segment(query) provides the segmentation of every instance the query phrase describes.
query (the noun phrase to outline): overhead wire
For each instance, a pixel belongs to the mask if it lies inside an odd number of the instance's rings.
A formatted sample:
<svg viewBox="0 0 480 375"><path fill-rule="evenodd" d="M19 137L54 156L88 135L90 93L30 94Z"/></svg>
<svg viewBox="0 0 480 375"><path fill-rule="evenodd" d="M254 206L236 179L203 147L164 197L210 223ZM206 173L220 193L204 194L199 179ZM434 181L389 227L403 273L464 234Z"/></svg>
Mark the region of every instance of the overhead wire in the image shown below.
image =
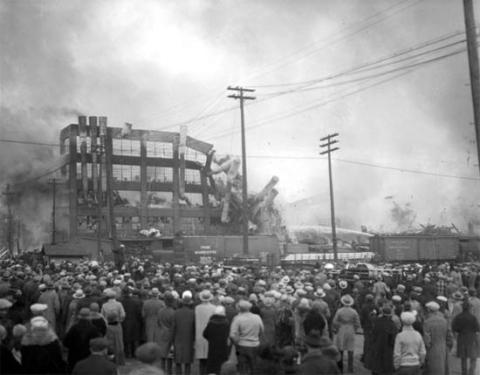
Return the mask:
<svg viewBox="0 0 480 375"><path fill-rule="evenodd" d="M404 0L372 15L363 20L348 26L342 31L340 31L340 34L345 31L358 25L362 26L361 28L352 33L338 37L332 42L327 43L320 48L323 48L328 45L344 40L358 32L365 30L391 17L421 1L422 0ZM209 114L195 116L187 120L178 122L159 128L161 130L186 125L189 123L197 122L235 109L235 107L228 107L228 108ZM277 61L280 62L293 56L302 51L300 50L285 58ZM311 43L311 46L305 47L301 50L310 48L318 44L318 41ZM396 8L401 8L389 15L388 12ZM377 17L380 18L373 23L369 21ZM319 49L318 48L314 50L315 54ZM258 74L254 74L249 77L254 77ZM402 8L403 4L407 4L406 6ZM273 70L277 70L280 66Z"/></svg>
<svg viewBox="0 0 480 375"><path fill-rule="evenodd" d="M39 175L37 175L34 177L29 178L20 182L16 182L12 184L11 185L11 186L16 187L32 183L33 182L49 175L59 170L67 164L68 163L62 163L61 165L56 167L53 169L48 170Z"/></svg>
<svg viewBox="0 0 480 375"><path fill-rule="evenodd" d="M342 41L363 31L403 11L420 2L420 0L404 0L404 1L395 3L395 4L364 19L348 26L342 30L338 31L333 35L325 40L313 42L288 56L281 59L274 63L267 64L266 66L258 69L249 75L249 78L255 77L260 75L264 76L285 66L297 63L314 54L326 47ZM388 14L388 12L398 7L398 9L391 14ZM299 57L292 61L288 60L298 55ZM315 47L312 51L307 50L314 47ZM352 31L348 32L349 29L353 29ZM257 85L247 85L250 86L259 86ZM403 5L407 5L406 6L402 8ZM373 19L378 18L377 21Z"/></svg>

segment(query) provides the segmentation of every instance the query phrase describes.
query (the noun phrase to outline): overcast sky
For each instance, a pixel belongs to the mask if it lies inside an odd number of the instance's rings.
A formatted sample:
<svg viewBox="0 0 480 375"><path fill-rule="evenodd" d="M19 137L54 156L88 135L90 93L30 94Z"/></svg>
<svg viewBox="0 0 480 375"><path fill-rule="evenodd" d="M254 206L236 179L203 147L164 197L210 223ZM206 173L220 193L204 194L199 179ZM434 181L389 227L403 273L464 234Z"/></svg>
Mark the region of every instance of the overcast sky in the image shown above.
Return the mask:
<svg viewBox="0 0 480 375"><path fill-rule="evenodd" d="M417 223L454 224L463 228L468 220L478 217L480 200L477 162L467 60L464 40L463 2L459 0L259 0L216 1L204 0L101 0L1 0L0 5L0 130L3 138L57 143L59 129L76 121L76 114L107 116L112 127L130 121L136 128L178 130L180 123L187 122L190 135L212 143L219 154L240 154L240 115L237 102L227 98L229 85L242 85L256 89L257 100L246 107L248 173L250 189L259 190L274 174L279 177L279 201L289 202L319 194L325 197L325 212L329 213L327 162L317 158L319 139L331 132L340 132L340 150L335 153L333 166L337 211L357 228L361 224L379 227L388 221L393 200L402 205L409 203L417 213ZM48 151L41 148L2 143L0 147L0 173L4 184L13 170L9 164L14 160L17 168L41 173ZM413 170L437 175L403 172L396 169ZM345 73L362 67L366 69L354 75ZM473 178L462 179L443 175Z"/></svg>

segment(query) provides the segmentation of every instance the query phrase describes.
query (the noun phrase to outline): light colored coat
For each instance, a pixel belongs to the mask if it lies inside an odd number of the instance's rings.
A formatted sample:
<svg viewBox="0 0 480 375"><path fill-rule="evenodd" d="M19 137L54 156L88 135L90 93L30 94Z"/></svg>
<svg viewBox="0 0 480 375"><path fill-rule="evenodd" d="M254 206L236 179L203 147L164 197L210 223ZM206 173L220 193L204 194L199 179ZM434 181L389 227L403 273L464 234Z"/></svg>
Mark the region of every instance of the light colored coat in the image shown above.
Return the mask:
<svg viewBox="0 0 480 375"><path fill-rule="evenodd" d="M427 353L426 354L426 362L427 370L426 374L437 375L446 375L447 371L448 347L451 346L453 338L446 319L444 318L442 313L438 312L430 315L425 321L423 329L424 333L424 341Z"/></svg>
<svg viewBox="0 0 480 375"><path fill-rule="evenodd" d="M195 307L195 358L200 359L208 359L208 341L203 337L203 333L207 325L210 318L213 314L215 309L215 306L209 302L205 302Z"/></svg>
<svg viewBox="0 0 480 375"><path fill-rule="evenodd" d="M354 351L355 343L355 332L361 328L359 314L353 308L349 307L343 307L337 310L332 323L332 327L336 332L334 343L340 351Z"/></svg>
<svg viewBox="0 0 480 375"><path fill-rule="evenodd" d="M56 318L60 312L60 301L58 295L56 291L52 289L48 289L40 295L39 300L38 298L38 303L45 304L47 305L47 310L42 314L48 321L53 330L56 331Z"/></svg>

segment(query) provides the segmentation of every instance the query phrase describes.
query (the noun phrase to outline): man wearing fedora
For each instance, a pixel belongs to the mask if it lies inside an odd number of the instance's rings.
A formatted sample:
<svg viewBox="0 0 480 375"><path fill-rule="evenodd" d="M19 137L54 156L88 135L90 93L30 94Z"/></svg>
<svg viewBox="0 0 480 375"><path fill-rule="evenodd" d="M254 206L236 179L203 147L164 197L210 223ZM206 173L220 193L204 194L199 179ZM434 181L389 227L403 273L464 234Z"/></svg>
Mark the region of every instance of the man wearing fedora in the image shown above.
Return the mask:
<svg viewBox="0 0 480 375"><path fill-rule="evenodd" d="M90 353L89 344L91 339L102 336L98 330L90 321L90 308L81 308L78 317L79 318L78 322L74 324L66 334L63 342L65 347L68 349L68 367L70 371L73 369L77 362L88 357Z"/></svg>
<svg viewBox="0 0 480 375"><path fill-rule="evenodd" d="M203 337L203 333L209 321L210 317L214 314L215 306L210 302L213 300L213 296L210 290L206 289L199 293L200 304L195 307L195 356L199 361L199 375L206 375L206 367L208 355L208 341Z"/></svg>
<svg viewBox="0 0 480 375"><path fill-rule="evenodd" d="M341 358L340 357L339 366L340 370L343 370L343 352L347 350L348 356L348 371L353 373L353 363L355 343L355 334L360 328L360 319L358 313L352 308L354 301L352 297L348 294L341 297L341 302L343 306L336 313L332 322L332 328L336 334L334 342L339 349Z"/></svg>

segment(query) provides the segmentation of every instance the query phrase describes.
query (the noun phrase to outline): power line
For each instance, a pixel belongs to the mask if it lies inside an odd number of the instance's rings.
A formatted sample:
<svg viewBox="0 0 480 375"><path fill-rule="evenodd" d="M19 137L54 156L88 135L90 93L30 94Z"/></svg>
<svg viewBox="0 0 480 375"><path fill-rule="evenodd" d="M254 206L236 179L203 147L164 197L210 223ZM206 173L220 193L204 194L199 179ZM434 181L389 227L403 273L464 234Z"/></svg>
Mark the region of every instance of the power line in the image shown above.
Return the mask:
<svg viewBox="0 0 480 375"><path fill-rule="evenodd" d="M27 179L23 181L12 184L12 186L18 186L25 185L40 179L53 173L59 170L67 164L65 163L53 169L47 171L41 174L31 178Z"/></svg>
<svg viewBox="0 0 480 375"><path fill-rule="evenodd" d="M277 121L281 120L324 106L338 100L354 95L358 93L382 84L392 80L409 73L411 71L407 71L384 79L358 89L352 90L342 95L321 101L298 110L271 117L253 124L246 129L251 129L260 127L270 123L273 121ZM215 136L211 136L210 139L215 139L222 138L231 134L227 132Z"/></svg>
<svg viewBox="0 0 480 375"><path fill-rule="evenodd" d="M408 3L412 0L406 0L400 3L397 3L362 20L347 27L343 30L338 31L330 38L324 39L326 40L314 42L309 45L274 63L268 64L263 68L257 69L257 72L250 74L250 77L255 77L259 75L264 75L269 74L278 69L291 64L295 64L304 59L316 53L327 46L335 44L359 33L409 8L419 2L421 0L414 0L409 5ZM307 50L323 42L323 44L310 51ZM396 7L400 8L390 14L387 13ZM300 56L292 61L287 61L297 55ZM356 27L358 24L358 28L348 32L348 29ZM403 4L408 4L404 7L402 9ZM267 69L269 65L273 68ZM347 34L342 35L343 31ZM376 21L375 18L379 18Z"/></svg>
<svg viewBox="0 0 480 375"><path fill-rule="evenodd" d="M427 175L437 177L441 177L458 179L474 181L480 181L480 178L465 176L454 175L438 173L431 172L407 168L381 165L374 163L366 162L344 159L333 158L333 160L343 163L358 165L375 168L398 171L401 172L418 174L423 175ZM327 160L327 157L311 156L292 156L284 155L286 156L278 155L249 155L248 158L255 159L263 159L296 160Z"/></svg>
<svg viewBox="0 0 480 375"><path fill-rule="evenodd" d="M286 118L291 117L322 106L366 90L373 87L412 72L415 69L426 64L439 61L459 54L465 52L465 48L460 49L437 57L396 68L367 77L361 80L367 80L387 75L407 69L411 69L407 71L374 83L347 93L338 97L331 98L316 104L305 107L302 109L291 112L287 112L282 115L275 116L272 118L260 121L247 128L250 129L262 126L276 120L282 120ZM231 133L229 132L211 137L212 139L221 138Z"/></svg>
<svg viewBox="0 0 480 375"><path fill-rule="evenodd" d="M300 86L297 88L264 94L262 95L279 95L299 91L306 91L317 87L310 88L310 86L345 76L359 74L368 71L380 69L419 57L437 52L465 42L465 38L461 40L451 43L426 51L413 55L405 57L402 59L385 63L387 61L432 45L437 44L436 41L429 44L428 43L418 47L409 48L403 52L400 51L389 56L380 58L343 71L338 73L310 80L283 84L286 86Z"/></svg>

